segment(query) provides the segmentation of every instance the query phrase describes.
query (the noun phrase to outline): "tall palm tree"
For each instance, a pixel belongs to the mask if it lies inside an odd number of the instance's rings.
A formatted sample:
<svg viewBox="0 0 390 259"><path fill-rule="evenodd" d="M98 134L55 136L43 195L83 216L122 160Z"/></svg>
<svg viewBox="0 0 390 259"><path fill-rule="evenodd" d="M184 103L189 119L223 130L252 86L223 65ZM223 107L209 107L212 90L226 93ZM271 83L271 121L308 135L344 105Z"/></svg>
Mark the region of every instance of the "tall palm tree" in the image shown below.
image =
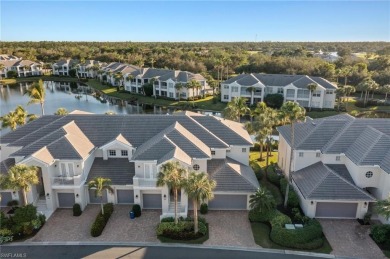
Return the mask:
<svg viewBox="0 0 390 259"><path fill-rule="evenodd" d="M183 186L184 186L187 173L186 169L185 169L177 162L169 162L161 166L161 171L159 172L156 185L158 186L156 187L162 187L166 185L169 189L174 191L175 217L175 224L179 223L178 222L177 211L177 206L178 190Z"/></svg>
<svg viewBox="0 0 390 259"><path fill-rule="evenodd" d="M194 229L195 235L198 231L198 217L197 213L198 207L199 202L206 200L211 200L213 197L213 190L216 186L216 182L210 179L206 173L202 172L201 173L191 172L189 175L187 180L185 181L184 188L189 198L193 200L194 220Z"/></svg>
<svg viewBox="0 0 390 259"><path fill-rule="evenodd" d="M264 187L261 187L257 189L257 190L254 194L250 195L250 201L249 199L250 208L255 211L261 213L265 213L269 211L274 209L276 206L276 201L271 192Z"/></svg>
<svg viewBox="0 0 390 259"><path fill-rule="evenodd" d="M385 94L385 103L387 100L388 95L390 92L390 84L385 84L387 85L383 85L381 88L381 92Z"/></svg>
<svg viewBox="0 0 390 259"><path fill-rule="evenodd" d="M289 185L291 182L292 167L294 150L295 146L295 131L294 133L295 123L297 122L305 119L305 110L303 107L299 106L299 104L294 102L288 101L283 104L280 110L280 113L281 111L283 117L284 117L289 121L291 130L290 133L291 138L291 142L290 163L289 168L288 183L286 189L286 193L284 203L284 207L287 207L287 203L289 191Z"/></svg>
<svg viewBox="0 0 390 259"><path fill-rule="evenodd" d="M58 108L56 112L55 111L54 115L66 115L70 113L67 111L67 109L60 107L62 108Z"/></svg>
<svg viewBox="0 0 390 259"><path fill-rule="evenodd" d="M317 87L317 84L315 83L310 83L306 86L307 88L310 92L310 100L309 111L311 111L312 103L313 91L315 91Z"/></svg>
<svg viewBox="0 0 390 259"><path fill-rule="evenodd" d="M1 117L0 116L1 123L1 127L4 128L9 128L13 131L16 130L18 123L19 120L18 115L16 112L12 111L7 114Z"/></svg>
<svg viewBox="0 0 390 259"><path fill-rule="evenodd" d="M124 77L122 73L120 72L118 72L114 74L114 79L116 84L118 84L119 89L122 85L122 82Z"/></svg>
<svg viewBox="0 0 390 259"><path fill-rule="evenodd" d="M229 102L224 110L224 117L228 119L234 120L240 122L240 117L250 112L250 110L246 103L246 98L242 97L236 97L231 101Z"/></svg>
<svg viewBox="0 0 390 259"><path fill-rule="evenodd" d="M208 81L208 85L212 88L213 92L213 96L215 96L215 90L218 86L218 82L217 81L213 79L209 79Z"/></svg>
<svg viewBox="0 0 390 259"><path fill-rule="evenodd" d="M31 185L39 183L38 172L38 167L33 166L29 166L22 164L18 164L10 168L7 175L0 176L0 184L2 189L12 189L16 191L21 190L23 195L24 201L24 205L28 205L27 196L27 192L29 192L31 188Z"/></svg>
<svg viewBox="0 0 390 259"><path fill-rule="evenodd" d="M351 94L356 92L356 90L354 86L347 85L345 86L344 87L344 102L347 102L345 103L346 107L346 110L348 110L347 108L348 102L348 98Z"/></svg>
<svg viewBox="0 0 390 259"><path fill-rule="evenodd" d="M2 80L2 75L4 68L5 70L5 65L4 64L0 64L0 80Z"/></svg>
<svg viewBox="0 0 390 259"><path fill-rule="evenodd" d="M45 93L45 89L43 83L43 82L40 78L39 82L34 83L32 87L26 92L29 96L30 98L30 102L29 100L28 104L36 103L40 103L42 115L44 115L44 111Z"/></svg>
<svg viewBox="0 0 390 259"><path fill-rule="evenodd" d="M88 183L88 189L95 189L95 197L99 197L101 201L101 208L102 214L104 214L103 199L103 193L104 191L108 191L110 193L114 193L114 191L112 187L111 186L111 181L109 178L97 177L93 179Z"/></svg>
<svg viewBox="0 0 390 259"><path fill-rule="evenodd" d="M342 97L343 96L345 95L345 89L342 87L338 87L340 88L337 88L335 92L336 94L337 101L338 111L340 111L340 105Z"/></svg>
<svg viewBox="0 0 390 259"><path fill-rule="evenodd" d="M388 221L390 218L390 196L386 199L377 201L377 203L375 205L375 210L377 214L384 216Z"/></svg>
<svg viewBox="0 0 390 259"><path fill-rule="evenodd" d="M364 79L357 85L357 89L358 89L365 92L364 102L364 106L366 105L369 95L369 91L372 90L374 91L378 86L378 85L374 80L369 77L368 77Z"/></svg>
<svg viewBox="0 0 390 259"><path fill-rule="evenodd" d="M178 101L180 102L181 94L181 92L184 86L184 84L180 82L179 82L175 84L175 88L178 93L179 99Z"/></svg>

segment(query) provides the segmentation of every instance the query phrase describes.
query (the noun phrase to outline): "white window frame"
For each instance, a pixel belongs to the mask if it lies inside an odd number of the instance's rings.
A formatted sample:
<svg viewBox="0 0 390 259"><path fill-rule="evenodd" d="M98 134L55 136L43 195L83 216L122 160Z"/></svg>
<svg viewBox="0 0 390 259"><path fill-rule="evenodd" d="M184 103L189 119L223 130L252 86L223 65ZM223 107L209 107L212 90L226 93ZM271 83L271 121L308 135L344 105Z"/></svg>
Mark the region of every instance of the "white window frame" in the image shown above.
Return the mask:
<svg viewBox="0 0 390 259"><path fill-rule="evenodd" d="M318 153L317 151L316 156L318 159L321 155L321 153L319 152Z"/></svg>
<svg viewBox="0 0 390 259"><path fill-rule="evenodd" d="M242 153L248 152L247 151L247 149L246 148L242 148Z"/></svg>
<svg viewBox="0 0 390 259"><path fill-rule="evenodd" d="M63 178L64 177L73 177L75 175L75 171L74 164L69 162L60 162L59 169L60 167L60 172ZM64 173L63 167L65 168L65 172Z"/></svg>
<svg viewBox="0 0 390 259"><path fill-rule="evenodd" d="M117 156L117 152L115 151L118 151L114 149L111 149L107 150L107 153L108 157L116 157ZM111 151L115 152L115 155L113 155L112 156Z"/></svg>
<svg viewBox="0 0 390 259"><path fill-rule="evenodd" d="M121 150L121 156L123 157L127 157L128 155L128 150ZM126 152L126 154L122 154L125 152Z"/></svg>
<svg viewBox="0 0 390 259"><path fill-rule="evenodd" d="M304 157L304 152L299 152L299 157Z"/></svg>
<svg viewBox="0 0 390 259"><path fill-rule="evenodd" d="M340 156L336 156L335 160L336 158L336 161L341 161L341 157Z"/></svg>
<svg viewBox="0 0 390 259"><path fill-rule="evenodd" d="M154 164L152 163L144 163L144 179L155 179L155 176L153 170ZM149 169L149 176L148 178L146 174L147 170L147 166Z"/></svg>

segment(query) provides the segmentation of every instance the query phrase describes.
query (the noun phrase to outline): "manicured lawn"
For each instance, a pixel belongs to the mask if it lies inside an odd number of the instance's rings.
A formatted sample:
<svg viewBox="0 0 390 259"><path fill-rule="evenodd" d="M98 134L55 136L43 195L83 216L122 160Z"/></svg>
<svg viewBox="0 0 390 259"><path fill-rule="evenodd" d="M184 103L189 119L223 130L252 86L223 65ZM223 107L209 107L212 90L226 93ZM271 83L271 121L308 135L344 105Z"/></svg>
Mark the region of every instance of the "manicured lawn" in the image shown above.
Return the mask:
<svg viewBox="0 0 390 259"><path fill-rule="evenodd" d="M295 250L293 249L287 248L276 244L270 240L269 236L271 228L267 224L255 222L251 222L251 226L254 237L255 243L264 248L278 249L285 250ZM324 238L324 245L320 248L312 250L299 250L302 251L320 253L329 254L332 250L332 249L329 243L325 237Z"/></svg>
<svg viewBox="0 0 390 259"><path fill-rule="evenodd" d="M310 111L312 112L307 112L306 115L314 119L326 117L331 116L333 116L341 113L337 111Z"/></svg>
<svg viewBox="0 0 390 259"><path fill-rule="evenodd" d="M76 78L68 77L64 77L48 76L44 75L46 76L27 77L18 78L14 79L4 79L0 81L3 84L13 84L21 82L25 82L38 81L41 79L44 81L52 81L71 82L76 82L79 80Z"/></svg>
<svg viewBox="0 0 390 259"><path fill-rule="evenodd" d="M266 165L266 152L263 152L263 161L258 161L258 160L260 157L260 152L258 151L251 151L249 160L258 163L259 166L264 169ZM271 162L277 163L278 159L278 152L271 152L271 156L269 158L269 164L271 164Z"/></svg>

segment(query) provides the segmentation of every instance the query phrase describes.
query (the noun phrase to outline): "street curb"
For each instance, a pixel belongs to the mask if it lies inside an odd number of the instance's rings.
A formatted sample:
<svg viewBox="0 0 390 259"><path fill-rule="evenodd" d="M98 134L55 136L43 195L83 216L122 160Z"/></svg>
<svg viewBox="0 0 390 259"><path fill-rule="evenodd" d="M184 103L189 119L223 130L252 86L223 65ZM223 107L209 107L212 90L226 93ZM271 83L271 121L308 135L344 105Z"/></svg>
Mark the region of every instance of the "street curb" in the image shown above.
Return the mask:
<svg viewBox="0 0 390 259"><path fill-rule="evenodd" d="M79 245L85 246L89 245L94 246L121 246L144 247L170 247L191 248L206 249L229 250L235 251L256 252L262 252L278 254L286 254L308 256L323 258L349 258L347 257L336 257L335 255L318 253L297 251L262 248L237 247L235 246L215 246L196 244L191 245L187 244L173 243L159 243L137 242L107 242L73 241L66 242L30 242L12 243L2 245L4 246L53 246L60 245L64 246L69 245Z"/></svg>

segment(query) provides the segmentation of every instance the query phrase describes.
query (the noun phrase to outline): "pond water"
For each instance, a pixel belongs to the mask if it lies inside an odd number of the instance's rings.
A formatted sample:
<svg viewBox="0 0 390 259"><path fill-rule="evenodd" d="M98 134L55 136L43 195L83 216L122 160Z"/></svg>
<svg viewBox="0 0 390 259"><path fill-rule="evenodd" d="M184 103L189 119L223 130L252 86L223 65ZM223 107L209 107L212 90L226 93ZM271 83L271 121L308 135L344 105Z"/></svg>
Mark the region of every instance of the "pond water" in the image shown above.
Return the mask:
<svg viewBox="0 0 390 259"><path fill-rule="evenodd" d="M168 112L173 112L173 110L162 109L161 107L146 106L141 104L139 105L136 104L132 105L125 102L118 102L117 105L114 99L112 104L109 99L104 102L103 98L97 98L93 89L84 84L64 82L45 81L44 83L46 91L45 105L44 103L45 114L54 114L58 108L63 107L69 111L78 110L100 114L108 112L112 112L116 114L134 114L149 113L164 114ZM41 115L41 109L39 104L32 104L28 105L29 99L28 95L25 94L27 89L33 84L30 82L25 82L4 86L0 86L0 115L6 114L10 111L15 109L17 105L21 105L30 113Z"/></svg>

